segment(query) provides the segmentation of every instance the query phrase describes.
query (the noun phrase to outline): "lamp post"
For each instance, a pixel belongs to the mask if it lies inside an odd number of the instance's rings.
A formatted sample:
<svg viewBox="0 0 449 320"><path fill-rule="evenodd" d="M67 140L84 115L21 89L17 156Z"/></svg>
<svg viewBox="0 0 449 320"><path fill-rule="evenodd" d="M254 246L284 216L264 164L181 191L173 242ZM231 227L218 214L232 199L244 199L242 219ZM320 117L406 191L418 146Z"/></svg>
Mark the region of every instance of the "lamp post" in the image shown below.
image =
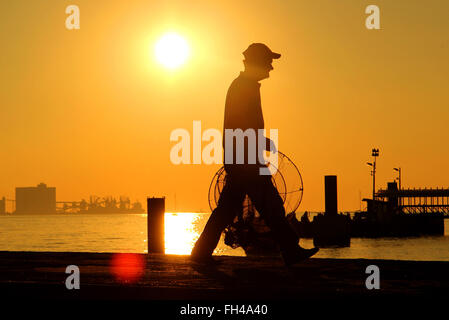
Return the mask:
<svg viewBox="0 0 449 320"><path fill-rule="evenodd" d="M399 188L399 192L401 189L401 169L400 167L398 168L393 168L394 170L398 172L398 176ZM402 197L399 197L400 205L401 207L402 205Z"/></svg>
<svg viewBox="0 0 449 320"><path fill-rule="evenodd" d="M398 178L399 186L399 190L401 190L401 169L400 167L398 168L393 168L394 170L398 172Z"/></svg>
<svg viewBox="0 0 449 320"><path fill-rule="evenodd" d="M375 198L375 183L376 165L376 159L379 155L379 149L372 148L372 155L374 158L374 159L373 163L367 162L367 164L373 168L371 172L371 174L373 177L373 201Z"/></svg>

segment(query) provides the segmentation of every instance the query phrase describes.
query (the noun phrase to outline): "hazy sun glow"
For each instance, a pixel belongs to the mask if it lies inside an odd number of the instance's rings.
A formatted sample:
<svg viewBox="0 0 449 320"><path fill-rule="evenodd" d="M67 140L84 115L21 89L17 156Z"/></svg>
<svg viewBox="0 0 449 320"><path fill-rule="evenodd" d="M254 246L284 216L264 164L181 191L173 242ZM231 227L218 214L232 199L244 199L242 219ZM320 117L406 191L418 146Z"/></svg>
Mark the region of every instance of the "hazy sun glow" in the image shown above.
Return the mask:
<svg viewBox="0 0 449 320"><path fill-rule="evenodd" d="M158 62L168 69L175 69L179 67L184 64L190 55L190 48L188 43L183 37L176 33L172 32L163 35L157 42L155 46L155 56Z"/></svg>

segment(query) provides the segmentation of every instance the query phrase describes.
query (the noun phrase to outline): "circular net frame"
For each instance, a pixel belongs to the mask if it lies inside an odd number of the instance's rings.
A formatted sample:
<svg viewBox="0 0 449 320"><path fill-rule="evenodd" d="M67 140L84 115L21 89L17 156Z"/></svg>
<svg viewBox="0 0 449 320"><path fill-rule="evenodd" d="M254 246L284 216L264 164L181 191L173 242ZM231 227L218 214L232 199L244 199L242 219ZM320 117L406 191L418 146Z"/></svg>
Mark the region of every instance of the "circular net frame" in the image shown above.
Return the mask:
<svg viewBox="0 0 449 320"><path fill-rule="evenodd" d="M225 244L233 248L242 247L246 250L248 248L264 250L276 250L276 246L271 239L270 231L262 219L248 196L246 196L242 206L241 212L237 214L234 220L225 230ZM301 175L297 167L290 158L278 150L278 160L277 169L271 178L273 183L282 199L286 214L296 211L302 201L303 193L303 183ZM213 211L217 206L218 201L226 180L226 172L222 166L215 174L210 184L208 197L210 209ZM269 164L271 172L274 172L274 164Z"/></svg>

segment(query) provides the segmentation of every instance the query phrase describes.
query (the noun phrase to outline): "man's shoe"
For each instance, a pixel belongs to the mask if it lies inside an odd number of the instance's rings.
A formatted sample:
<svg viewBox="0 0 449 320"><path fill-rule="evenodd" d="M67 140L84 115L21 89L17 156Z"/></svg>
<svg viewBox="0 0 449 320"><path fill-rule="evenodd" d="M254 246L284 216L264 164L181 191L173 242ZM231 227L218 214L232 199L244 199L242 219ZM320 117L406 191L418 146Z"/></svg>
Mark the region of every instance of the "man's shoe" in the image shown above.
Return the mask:
<svg viewBox="0 0 449 320"><path fill-rule="evenodd" d="M292 255L286 255L282 258L284 258L284 262L286 266L290 266L301 262L307 259L316 254L319 250L320 249L315 247L310 249L298 248L298 250Z"/></svg>

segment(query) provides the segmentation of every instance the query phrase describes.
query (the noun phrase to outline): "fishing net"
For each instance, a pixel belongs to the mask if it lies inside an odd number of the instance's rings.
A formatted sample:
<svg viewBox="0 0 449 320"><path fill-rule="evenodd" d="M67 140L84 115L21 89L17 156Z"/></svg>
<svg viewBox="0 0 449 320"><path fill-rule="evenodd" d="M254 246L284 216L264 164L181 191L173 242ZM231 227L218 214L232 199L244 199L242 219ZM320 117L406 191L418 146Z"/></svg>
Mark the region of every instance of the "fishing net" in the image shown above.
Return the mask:
<svg viewBox="0 0 449 320"><path fill-rule="evenodd" d="M238 213L234 220L225 230L225 244L233 248L242 247L247 253L252 253L259 254L264 252L277 251L277 246L272 239L270 230L262 219L248 196L246 196ZM290 158L281 152L278 152L278 158L277 169L271 177L273 183L282 199L286 214L296 211L302 201L303 191L303 183L301 175L297 167ZM222 166L215 174L210 185L208 198L210 207L212 211L217 207L218 200L226 182L226 172ZM270 169L274 169L274 164L269 164Z"/></svg>

